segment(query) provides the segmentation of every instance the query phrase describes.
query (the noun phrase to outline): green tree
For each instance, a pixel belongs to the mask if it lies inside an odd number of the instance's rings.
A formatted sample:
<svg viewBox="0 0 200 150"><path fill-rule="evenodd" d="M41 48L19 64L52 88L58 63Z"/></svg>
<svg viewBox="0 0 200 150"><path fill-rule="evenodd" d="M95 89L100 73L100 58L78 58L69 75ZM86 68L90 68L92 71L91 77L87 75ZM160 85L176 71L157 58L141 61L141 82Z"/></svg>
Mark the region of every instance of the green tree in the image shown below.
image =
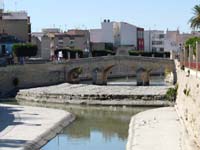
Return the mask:
<svg viewBox="0 0 200 150"><path fill-rule="evenodd" d="M185 43L186 48L189 49L189 46L190 44L193 49L193 52L195 56L196 54L196 42L200 42L200 37L191 37L193 38L189 38Z"/></svg>
<svg viewBox="0 0 200 150"><path fill-rule="evenodd" d="M196 29L200 28L200 5L195 5L193 9L193 12L194 16L189 20L190 24L190 27L194 29Z"/></svg>
<svg viewBox="0 0 200 150"><path fill-rule="evenodd" d="M27 57L36 56L38 48L37 45L29 44L30 43L26 44L23 44L19 43L21 44L14 44L12 48L13 48L13 50L14 54L18 57L24 57L29 56Z"/></svg>

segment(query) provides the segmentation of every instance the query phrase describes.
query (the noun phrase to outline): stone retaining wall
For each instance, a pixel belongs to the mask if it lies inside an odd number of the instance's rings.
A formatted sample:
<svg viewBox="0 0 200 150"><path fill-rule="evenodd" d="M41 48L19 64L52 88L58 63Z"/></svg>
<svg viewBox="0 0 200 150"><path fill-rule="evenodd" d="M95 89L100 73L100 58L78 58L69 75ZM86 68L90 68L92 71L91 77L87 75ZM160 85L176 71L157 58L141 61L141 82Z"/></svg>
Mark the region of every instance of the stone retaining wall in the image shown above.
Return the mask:
<svg viewBox="0 0 200 150"><path fill-rule="evenodd" d="M187 129L188 133L193 140L194 140L196 144L200 146L200 78L195 76L197 75L195 74L191 75L188 75L187 70L186 68L186 71L181 70L178 68L177 67L178 83L178 87L177 106L177 110L181 117ZM200 72L197 73L200 74Z"/></svg>
<svg viewBox="0 0 200 150"><path fill-rule="evenodd" d="M29 64L21 66L19 65L15 66L11 66L0 68L0 97L6 96L11 94L16 91L15 90L19 89L36 87L41 86L53 85L54 84L63 83L65 79L64 72L64 65L44 64ZM13 85L15 81L17 85Z"/></svg>

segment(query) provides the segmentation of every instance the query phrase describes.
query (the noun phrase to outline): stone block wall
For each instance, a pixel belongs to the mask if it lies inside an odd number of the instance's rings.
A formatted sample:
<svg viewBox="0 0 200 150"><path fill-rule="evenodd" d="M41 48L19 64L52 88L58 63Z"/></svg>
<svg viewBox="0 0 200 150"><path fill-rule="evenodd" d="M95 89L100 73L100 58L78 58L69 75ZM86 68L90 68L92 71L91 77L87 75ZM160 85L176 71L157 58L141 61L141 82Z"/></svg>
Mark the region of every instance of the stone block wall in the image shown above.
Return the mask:
<svg viewBox="0 0 200 150"><path fill-rule="evenodd" d="M30 88L34 87L50 85L61 83L63 83L65 80L65 69L64 65L60 64L29 64L20 66L19 65L15 66L10 66L3 68L5 67L0 68L0 97L6 96L8 94L16 89L26 88ZM18 83L15 87L14 84L14 83L16 79Z"/></svg>
<svg viewBox="0 0 200 150"><path fill-rule="evenodd" d="M178 83L179 89L178 87L177 105L177 109L187 129L188 133L192 139L193 140L194 140L197 145L200 146L200 78L198 77L196 77L196 73L188 75L188 72L186 71L180 70L178 67L177 71L178 79Z"/></svg>

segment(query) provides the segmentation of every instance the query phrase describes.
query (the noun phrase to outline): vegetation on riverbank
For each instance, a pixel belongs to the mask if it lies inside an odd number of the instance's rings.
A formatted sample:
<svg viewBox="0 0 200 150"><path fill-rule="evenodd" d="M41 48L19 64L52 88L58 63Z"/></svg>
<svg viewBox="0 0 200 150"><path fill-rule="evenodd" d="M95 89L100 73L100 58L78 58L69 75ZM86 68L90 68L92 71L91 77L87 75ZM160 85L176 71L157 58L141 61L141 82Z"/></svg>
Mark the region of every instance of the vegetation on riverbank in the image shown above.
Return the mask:
<svg viewBox="0 0 200 150"><path fill-rule="evenodd" d="M174 88L169 88L165 96L166 100L172 101L176 101L177 92L178 90L178 84L176 84Z"/></svg>

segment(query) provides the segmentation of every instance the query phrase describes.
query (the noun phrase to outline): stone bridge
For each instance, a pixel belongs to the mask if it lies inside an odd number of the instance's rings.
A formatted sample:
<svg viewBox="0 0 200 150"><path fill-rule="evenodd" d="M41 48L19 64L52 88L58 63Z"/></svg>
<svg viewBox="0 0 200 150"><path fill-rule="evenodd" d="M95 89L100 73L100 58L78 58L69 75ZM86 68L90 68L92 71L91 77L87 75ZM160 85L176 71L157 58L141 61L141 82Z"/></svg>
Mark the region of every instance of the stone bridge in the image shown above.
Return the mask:
<svg viewBox="0 0 200 150"><path fill-rule="evenodd" d="M66 67L66 81L70 83L78 83L80 80L80 76L84 71L84 74L87 74L91 76L94 84L100 85L104 85L107 84L107 79L110 73L114 67L118 66L127 67L134 71L136 75L137 79L137 85L149 85L150 79L150 73L154 71L161 71L168 74L171 73L173 74L173 83L175 84L177 80L175 65L173 60L161 58L130 56L106 56L104 57L87 58L76 60L71 60L67 62ZM121 74L126 75L126 71L125 72L122 68Z"/></svg>

